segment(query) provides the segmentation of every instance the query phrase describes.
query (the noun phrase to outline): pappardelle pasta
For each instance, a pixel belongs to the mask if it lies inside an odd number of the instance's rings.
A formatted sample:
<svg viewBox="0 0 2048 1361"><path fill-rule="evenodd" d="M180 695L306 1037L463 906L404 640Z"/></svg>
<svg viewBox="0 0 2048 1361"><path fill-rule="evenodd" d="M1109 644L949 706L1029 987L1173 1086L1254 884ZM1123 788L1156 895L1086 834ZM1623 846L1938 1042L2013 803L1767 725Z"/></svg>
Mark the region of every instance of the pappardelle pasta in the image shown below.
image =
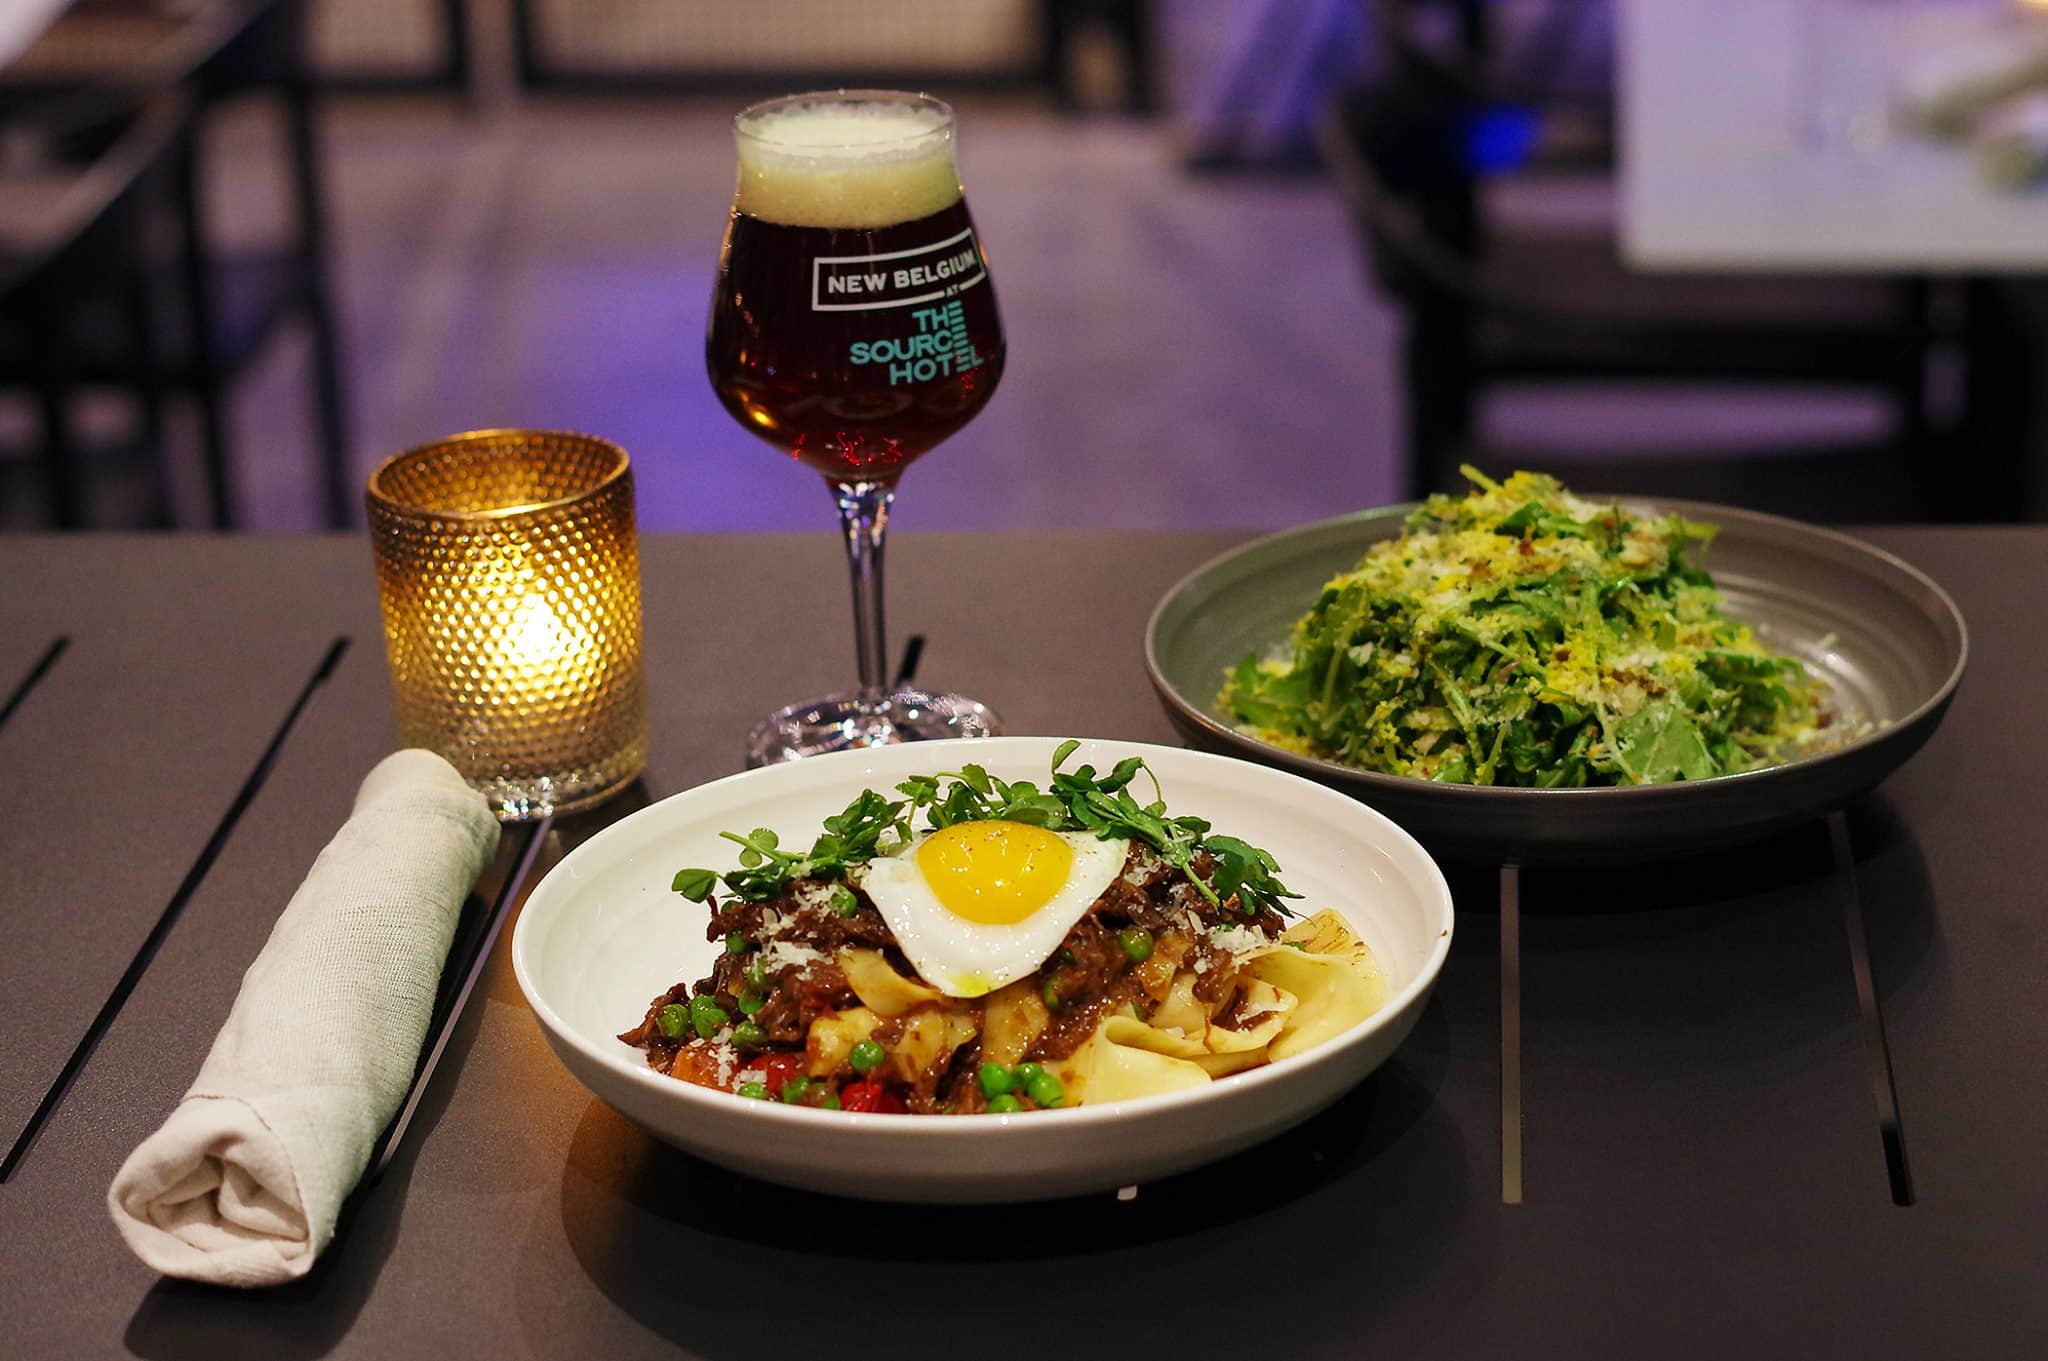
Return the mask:
<svg viewBox="0 0 2048 1361"><path fill-rule="evenodd" d="M1149 803L1132 794L1133 782L1152 773L1134 756L1100 775L1089 765L1063 771L1078 742L1056 752L1048 787L1000 780L977 765L903 781L893 798L865 790L805 848L784 848L771 830L724 834L741 847L735 871L681 870L673 888L711 910L706 936L723 947L708 977L669 988L620 1039L644 1050L651 1066L678 1079L752 1098L828 1109L915 1114L998 1114L1116 1102L1187 1088L1303 1052L1355 1026L1383 1005L1386 985L1369 949L1334 910L1293 918L1273 857L1190 816L1170 817L1152 780Z"/></svg>

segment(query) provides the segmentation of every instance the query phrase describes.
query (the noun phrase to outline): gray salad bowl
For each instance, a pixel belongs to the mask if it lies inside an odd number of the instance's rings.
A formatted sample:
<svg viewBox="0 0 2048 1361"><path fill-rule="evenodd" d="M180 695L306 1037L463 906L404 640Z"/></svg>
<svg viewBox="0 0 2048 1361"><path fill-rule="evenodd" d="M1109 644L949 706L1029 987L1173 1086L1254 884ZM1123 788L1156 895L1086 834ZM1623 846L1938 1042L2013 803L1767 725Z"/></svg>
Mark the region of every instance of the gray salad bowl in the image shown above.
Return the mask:
<svg viewBox="0 0 2048 1361"><path fill-rule="evenodd" d="M1638 860L1744 842L1837 809L1881 782L1930 738L1956 691L1968 654L1967 629L1951 598L1927 576L1898 558L1844 534L1765 514L1703 503L1622 497L1629 508L1713 523L1720 531L1698 560L1711 573L1732 616L1751 625L1764 644L1800 659L1831 686L1840 722L1862 734L1835 748L1787 764L1695 781L1624 787L1537 789L1453 785L1371 772L1281 749L1236 730L1215 701L1227 669L1250 652L1262 653L1284 641L1330 578L1352 567L1372 544L1400 535L1410 505L1371 510L1267 536L1213 559L1180 581L1157 605L1146 628L1146 661L1152 683L1171 720L1192 745L1284 768L1348 792L1396 821L1441 854L1467 860L1517 863Z"/></svg>

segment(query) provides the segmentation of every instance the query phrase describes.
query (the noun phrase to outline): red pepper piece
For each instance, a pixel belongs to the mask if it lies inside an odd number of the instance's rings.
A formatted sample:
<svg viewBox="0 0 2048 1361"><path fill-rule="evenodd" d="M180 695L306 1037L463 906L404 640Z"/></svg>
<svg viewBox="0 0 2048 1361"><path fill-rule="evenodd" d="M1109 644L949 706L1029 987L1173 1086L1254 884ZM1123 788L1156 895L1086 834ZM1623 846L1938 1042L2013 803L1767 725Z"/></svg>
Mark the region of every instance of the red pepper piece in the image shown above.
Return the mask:
<svg viewBox="0 0 2048 1361"><path fill-rule="evenodd" d="M763 1074L762 1081L770 1097L779 1098L783 1088L788 1081L802 1074L805 1066L805 1057L799 1054L772 1054L761 1056L745 1065L745 1069L760 1069Z"/></svg>
<svg viewBox="0 0 2048 1361"><path fill-rule="evenodd" d="M903 1114L907 1110L902 1099L879 1082L872 1080L863 1080L847 1084L840 1091L841 1110L852 1112Z"/></svg>

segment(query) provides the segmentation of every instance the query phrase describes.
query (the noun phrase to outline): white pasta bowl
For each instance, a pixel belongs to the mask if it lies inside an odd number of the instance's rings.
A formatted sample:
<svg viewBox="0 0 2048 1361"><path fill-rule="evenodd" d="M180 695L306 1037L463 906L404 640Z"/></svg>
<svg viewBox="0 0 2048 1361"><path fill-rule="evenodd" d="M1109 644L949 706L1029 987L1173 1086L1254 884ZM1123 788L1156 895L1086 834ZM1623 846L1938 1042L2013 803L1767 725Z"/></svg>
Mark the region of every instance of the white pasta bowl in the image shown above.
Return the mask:
<svg viewBox="0 0 2048 1361"><path fill-rule="evenodd" d="M1059 738L1013 737L868 749L752 771L679 793L620 820L568 855L533 891L514 930L515 975L553 1050L590 1091L662 1141L725 1167L785 1185L865 1199L937 1203L1015 1202L1117 1188L1181 1172L1268 1138L1326 1107L1386 1060L1414 1026L1449 950L1453 924L1451 897L1441 871L1415 840L1378 812L1304 778L1232 758L1130 742L1088 740L1070 761L1106 770L1128 755L1141 755L1159 778L1170 813L1204 816L1216 829L1270 850L1304 911L1335 908L1371 948L1387 980L1387 1003L1378 1013L1313 1050L1195 1088L1114 1103L1006 1115L918 1116L825 1111L741 1098L664 1076L615 1035L638 1024L653 996L709 973L718 946L704 939L709 910L670 891L674 872L682 867L732 868L738 849L718 833L772 827L786 844L810 844L823 820L868 787L887 793L903 778L978 763L1005 780L1029 779L1044 787Z"/></svg>

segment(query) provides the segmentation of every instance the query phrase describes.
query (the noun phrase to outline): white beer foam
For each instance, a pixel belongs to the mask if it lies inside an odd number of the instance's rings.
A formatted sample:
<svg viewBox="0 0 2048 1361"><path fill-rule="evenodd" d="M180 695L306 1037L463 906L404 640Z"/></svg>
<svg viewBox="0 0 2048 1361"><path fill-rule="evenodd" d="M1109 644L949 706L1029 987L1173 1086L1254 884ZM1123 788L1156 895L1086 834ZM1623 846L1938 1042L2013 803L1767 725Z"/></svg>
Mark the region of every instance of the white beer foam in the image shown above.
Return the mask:
<svg viewBox="0 0 2048 1361"><path fill-rule="evenodd" d="M737 142L739 166L735 208L754 217L791 226L877 228L927 217L952 205L961 197L949 115L929 105L822 99L791 101L740 120Z"/></svg>

